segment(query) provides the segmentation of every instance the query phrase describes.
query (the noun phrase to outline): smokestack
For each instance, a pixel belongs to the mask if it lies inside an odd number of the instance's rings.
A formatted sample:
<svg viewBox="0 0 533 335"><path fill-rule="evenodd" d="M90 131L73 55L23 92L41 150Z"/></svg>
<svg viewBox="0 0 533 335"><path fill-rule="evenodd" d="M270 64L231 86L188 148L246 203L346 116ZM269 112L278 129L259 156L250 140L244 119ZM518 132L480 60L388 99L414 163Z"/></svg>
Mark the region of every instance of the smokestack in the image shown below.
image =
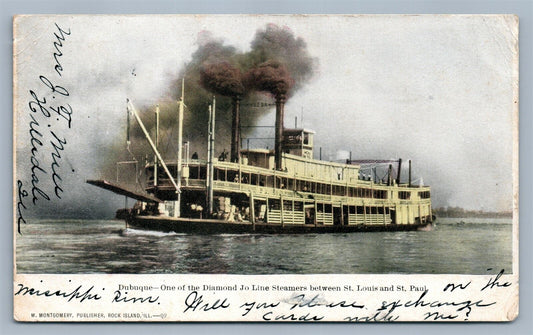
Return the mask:
<svg viewBox="0 0 533 335"><path fill-rule="evenodd" d="M398 169L397 178L397 182L398 186L400 184L401 176L401 171L402 159L400 158L398 162Z"/></svg>
<svg viewBox="0 0 533 335"><path fill-rule="evenodd" d="M240 97L234 97L233 100L232 126L231 146L231 150L230 161L233 162L239 162L239 150L240 128Z"/></svg>
<svg viewBox="0 0 533 335"><path fill-rule="evenodd" d="M275 132L275 166L276 170L282 170L282 144L284 124L283 122L284 116L284 105L286 97L282 94L276 96L276 109Z"/></svg>
<svg viewBox="0 0 533 335"><path fill-rule="evenodd" d="M407 161L409 162L409 179L408 186L411 187L411 183L412 181L411 176L412 178L411 171L411 160Z"/></svg>

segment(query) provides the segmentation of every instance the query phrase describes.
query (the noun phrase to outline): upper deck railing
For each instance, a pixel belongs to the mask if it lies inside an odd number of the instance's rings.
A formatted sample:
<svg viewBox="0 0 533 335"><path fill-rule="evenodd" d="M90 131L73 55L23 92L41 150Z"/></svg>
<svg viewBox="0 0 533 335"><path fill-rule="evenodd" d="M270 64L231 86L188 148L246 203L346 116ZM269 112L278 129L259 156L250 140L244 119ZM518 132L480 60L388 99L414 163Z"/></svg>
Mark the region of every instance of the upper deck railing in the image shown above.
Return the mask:
<svg viewBox="0 0 533 335"><path fill-rule="evenodd" d="M280 171L225 161L218 161L214 163L213 176L214 187L219 190L270 193L274 194L290 191L299 193L303 196L314 195L332 197L341 197L398 200L407 202L430 200L430 186L417 186L405 184L398 184L375 183L371 180L351 179L315 178L286 171ZM206 161L201 160L191 160L185 166L182 181L182 187L199 189L206 187L207 173ZM164 189L171 185L160 176L158 188ZM169 161L168 165L170 170L175 170L175 163ZM148 170L154 166L148 165Z"/></svg>

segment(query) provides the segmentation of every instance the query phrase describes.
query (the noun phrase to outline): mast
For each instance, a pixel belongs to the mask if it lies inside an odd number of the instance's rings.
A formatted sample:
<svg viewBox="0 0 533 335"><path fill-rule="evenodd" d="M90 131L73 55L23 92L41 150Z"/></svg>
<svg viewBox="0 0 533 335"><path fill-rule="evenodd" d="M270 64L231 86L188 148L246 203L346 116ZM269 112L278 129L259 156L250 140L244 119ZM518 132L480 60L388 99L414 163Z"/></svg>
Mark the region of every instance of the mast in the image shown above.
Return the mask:
<svg viewBox="0 0 533 335"><path fill-rule="evenodd" d="M213 210L213 192L214 168L213 164L214 158L215 132L215 119L216 101L214 96L213 98L213 104L209 106L209 113L208 136L208 168L207 175L208 173L207 184L207 189L208 195L207 199L208 207L208 214L212 214Z"/></svg>
<svg viewBox="0 0 533 335"><path fill-rule="evenodd" d="M183 143L183 124L184 102L184 77L182 83L181 97L179 101L178 118L179 125L178 132L178 147L177 170L177 187L179 191L181 189L182 165L183 147L182 149ZM178 192L177 196L177 200L175 204L174 217L180 217L181 198L181 194L182 193Z"/></svg>
<svg viewBox="0 0 533 335"><path fill-rule="evenodd" d="M155 113L155 122L156 126L155 131L155 146L157 150L159 143L159 105L157 105ZM156 186L157 188L158 182L158 162L157 155L154 155L154 186Z"/></svg>
<svg viewBox="0 0 533 335"><path fill-rule="evenodd" d="M127 129L126 144L129 151L130 143L130 113L128 105L126 108L127 114Z"/></svg>

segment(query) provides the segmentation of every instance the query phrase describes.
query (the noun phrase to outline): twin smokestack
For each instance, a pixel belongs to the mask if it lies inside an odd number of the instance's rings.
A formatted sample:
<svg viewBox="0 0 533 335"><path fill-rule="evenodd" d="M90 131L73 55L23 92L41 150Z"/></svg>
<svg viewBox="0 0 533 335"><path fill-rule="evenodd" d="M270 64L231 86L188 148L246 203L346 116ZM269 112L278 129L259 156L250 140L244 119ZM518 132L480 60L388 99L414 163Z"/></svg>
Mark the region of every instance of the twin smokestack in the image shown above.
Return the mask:
<svg viewBox="0 0 533 335"><path fill-rule="evenodd" d="M286 98L284 95L276 95L276 110L275 133L275 170L282 170L282 153L283 145L282 147L284 124L284 106Z"/></svg>
<svg viewBox="0 0 533 335"><path fill-rule="evenodd" d="M237 97L233 97L232 126L231 145L230 162L239 162L239 150L240 128L240 98L236 96Z"/></svg>
<svg viewBox="0 0 533 335"><path fill-rule="evenodd" d="M275 170L282 170L283 135L284 125L284 106L286 99L285 95L276 95L275 101L276 109L275 132L275 143L274 147L275 151ZM239 154L240 148L239 144L240 140L240 97L233 97L232 104L233 104L232 117L231 153L230 154L230 158L231 162L239 162Z"/></svg>
<svg viewBox="0 0 533 335"><path fill-rule="evenodd" d="M281 157L283 150L283 128L284 130L283 122L286 96L282 95L276 95L276 119L274 141L274 162L277 171L282 169ZM240 97L233 97L233 109L231 127L231 151L230 158L232 162L239 162L239 153L240 147L239 143L240 135Z"/></svg>

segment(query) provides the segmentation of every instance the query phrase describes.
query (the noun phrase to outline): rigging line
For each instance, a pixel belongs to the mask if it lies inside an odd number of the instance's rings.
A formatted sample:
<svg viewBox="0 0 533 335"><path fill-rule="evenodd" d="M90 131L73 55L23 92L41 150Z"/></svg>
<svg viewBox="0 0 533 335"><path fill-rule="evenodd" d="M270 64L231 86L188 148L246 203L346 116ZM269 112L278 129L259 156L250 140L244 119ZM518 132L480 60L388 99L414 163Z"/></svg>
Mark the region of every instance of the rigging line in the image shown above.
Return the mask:
<svg viewBox="0 0 533 335"><path fill-rule="evenodd" d="M141 177L143 173L143 169L139 169L138 166L139 162L131 150L130 143L131 142L128 142L126 147L128 152L131 156L133 160L135 163L135 188L138 190L142 190L143 188L143 186L141 184Z"/></svg>
<svg viewBox="0 0 533 335"><path fill-rule="evenodd" d="M168 133L168 129L166 130L167 142L165 149L165 152L168 152L168 148L170 144L173 144L173 141L170 140L173 138L175 127L171 127L170 131L171 131L169 135Z"/></svg>
<svg viewBox="0 0 533 335"><path fill-rule="evenodd" d="M127 143L127 150L130 154L132 157L134 161L138 162L138 161L135 156L132 152L130 147L130 143Z"/></svg>

